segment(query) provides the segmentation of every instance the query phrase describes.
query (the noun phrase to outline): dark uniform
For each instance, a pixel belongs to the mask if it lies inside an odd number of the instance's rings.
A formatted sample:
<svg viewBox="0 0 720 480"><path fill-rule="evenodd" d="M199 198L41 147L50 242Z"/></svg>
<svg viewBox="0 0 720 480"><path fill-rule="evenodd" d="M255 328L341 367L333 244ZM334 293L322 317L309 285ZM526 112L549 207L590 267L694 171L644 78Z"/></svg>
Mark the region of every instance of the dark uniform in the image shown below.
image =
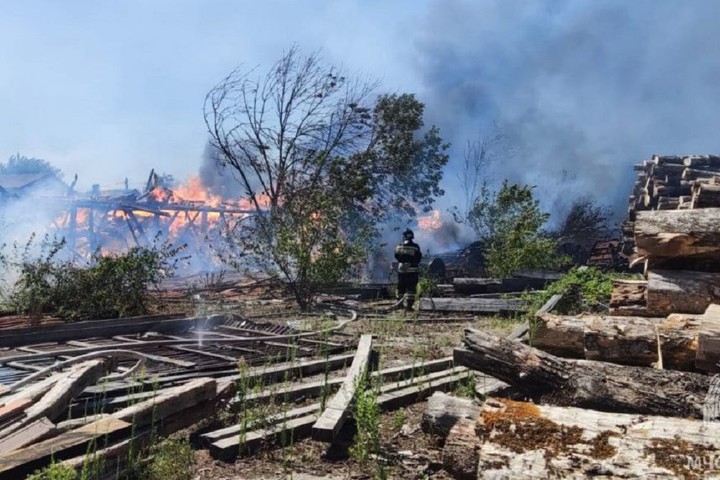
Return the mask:
<svg viewBox="0 0 720 480"><path fill-rule="evenodd" d="M412 231L408 229L403 233L403 242L395 247L395 257L398 262L398 282L397 293L398 299L404 299L404 306L406 310L411 310L415 299L416 289L419 279L419 266L422 256L419 245L413 242L414 235Z"/></svg>

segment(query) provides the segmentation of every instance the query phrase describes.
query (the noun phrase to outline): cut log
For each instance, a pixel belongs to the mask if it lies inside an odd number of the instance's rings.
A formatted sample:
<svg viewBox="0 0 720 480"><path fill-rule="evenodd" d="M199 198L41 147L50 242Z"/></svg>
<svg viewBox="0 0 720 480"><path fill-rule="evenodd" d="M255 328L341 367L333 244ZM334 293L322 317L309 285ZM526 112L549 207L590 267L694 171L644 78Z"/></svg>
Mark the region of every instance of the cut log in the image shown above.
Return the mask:
<svg viewBox="0 0 720 480"><path fill-rule="evenodd" d="M698 349L696 357L696 367L701 370L710 373L720 373L720 305L714 304L709 306L705 313L700 317L701 325L701 329L698 340Z"/></svg>
<svg viewBox="0 0 720 480"><path fill-rule="evenodd" d="M420 311L450 311L463 312L486 313L517 313L525 311L526 305L525 301L517 299L491 299L469 298L420 298Z"/></svg>
<svg viewBox="0 0 720 480"><path fill-rule="evenodd" d="M711 167L714 169L720 169L720 157L711 155L696 155L692 156L684 157L683 163L685 166L702 169L709 167Z"/></svg>
<svg viewBox="0 0 720 480"><path fill-rule="evenodd" d="M554 315L552 314L542 314L536 320L536 328L531 342L533 346L547 352L564 357L575 358L584 358L584 335L587 323L587 319L580 317L581 318Z"/></svg>
<svg viewBox="0 0 720 480"><path fill-rule="evenodd" d="M480 441L475 431L476 421L473 419L462 418L454 424L447 436L442 453L442 459L443 467L454 479L461 480L473 480L477 479L478 469L480 459L479 455L480 445Z"/></svg>
<svg viewBox="0 0 720 480"><path fill-rule="evenodd" d="M676 321L663 318L641 317L620 317L593 315L565 316L545 314L539 319L532 345L544 351L564 357L588 359L627 365L652 366L659 362L657 338L660 337L660 345L665 368L690 371L694 370L700 322Z"/></svg>
<svg viewBox="0 0 720 480"><path fill-rule="evenodd" d="M614 281L609 306L609 314L615 316L650 316L647 311L646 301L647 281Z"/></svg>
<svg viewBox="0 0 720 480"><path fill-rule="evenodd" d="M691 199L691 208L713 208L720 207L720 185L716 184L707 184L699 183L694 186Z"/></svg>
<svg viewBox="0 0 720 480"><path fill-rule="evenodd" d="M635 242L640 256L662 257L717 256L720 252L720 209L709 208L684 211L650 211L638 212L635 224Z"/></svg>
<svg viewBox="0 0 720 480"><path fill-rule="evenodd" d="M608 411L629 412L698 418L702 418L702 405L709 386L709 378L701 374L618 365L595 361L563 359L534 348L484 332L467 329L463 338L467 349L455 349L454 356L456 363L488 374L522 390L532 397L548 400L558 404L578 406Z"/></svg>
<svg viewBox="0 0 720 480"><path fill-rule="evenodd" d="M427 401L422 415L421 426L423 432L445 438L456 423L461 419L471 419L474 421L480 413L480 405L470 399L464 398L460 398L446 394L442 392L436 392Z"/></svg>
<svg viewBox="0 0 720 480"><path fill-rule="evenodd" d="M330 442L334 441L348 416L350 404L355 397L356 390L364 386L360 383L367 380L366 375L370 359L372 344L372 334L361 335L355 357L338 392L330 399L320 417L314 425L312 431L312 438L317 441Z"/></svg>
<svg viewBox="0 0 720 480"><path fill-rule="evenodd" d="M492 399L485 403L476 425L476 431L481 442L478 470L481 478L585 478L600 475L604 478L696 478L716 472L717 464L705 465L706 470L698 471L690 459L715 458L720 447L720 423L709 423L697 420L600 412L575 408L566 408Z"/></svg>
<svg viewBox="0 0 720 480"><path fill-rule="evenodd" d="M665 316L671 313L679 313L702 314L712 302L720 302L720 274L689 271L654 270L648 273L648 286L646 294L648 312L656 316ZM720 217L717 221L720 225Z"/></svg>

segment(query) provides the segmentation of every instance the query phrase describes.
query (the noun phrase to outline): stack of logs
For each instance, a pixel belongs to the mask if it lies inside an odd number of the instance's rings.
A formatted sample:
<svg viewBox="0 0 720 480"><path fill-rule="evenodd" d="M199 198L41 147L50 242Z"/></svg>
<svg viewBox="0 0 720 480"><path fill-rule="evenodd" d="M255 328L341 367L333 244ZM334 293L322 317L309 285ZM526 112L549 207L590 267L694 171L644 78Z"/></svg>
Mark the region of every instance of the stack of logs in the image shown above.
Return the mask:
<svg viewBox="0 0 720 480"><path fill-rule="evenodd" d="M655 156L633 167L638 173L632 192L629 198L628 219L623 225L623 233L626 241L632 241L634 234L634 224L640 211L667 210L681 210L720 207L720 156L707 155L679 156Z"/></svg>

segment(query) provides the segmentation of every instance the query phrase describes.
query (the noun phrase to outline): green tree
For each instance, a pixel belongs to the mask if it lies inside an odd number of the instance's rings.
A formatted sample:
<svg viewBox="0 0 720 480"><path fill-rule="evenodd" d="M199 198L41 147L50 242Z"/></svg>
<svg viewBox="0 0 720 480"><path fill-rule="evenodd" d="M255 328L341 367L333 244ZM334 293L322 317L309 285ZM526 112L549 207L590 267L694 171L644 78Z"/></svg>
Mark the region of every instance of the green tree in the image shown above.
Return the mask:
<svg viewBox="0 0 720 480"><path fill-rule="evenodd" d="M557 254L557 242L542 229L549 217L548 213L542 211L537 200L533 196L533 186L514 184L505 181L499 191L494 194L486 184L482 186L481 192L468 216L469 222L485 245L487 269L489 276L504 277L519 269L555 269L563 265L567 260Z"/></svg>
<svg viewBox="0 0 720 480"><path fill-rule="evenodd" d="M0 174L21 174L48 173L54 175L59 178L63 177L60 169L53 166L46 160L22 156L19 153L10 157L7 163L0 163Z"/></svg>
<svg viewBox="0 0 720 480"><path fill-rule="evenodd" d="M319 285L338 278L352 266L362 261L381 221L391 216L414 215L417 210L428 211L436 196L443 193L439 185L448 156L437 127L423 128L423 104L410 94L374 96L375 83L351 77L324 62L316 53L305 57L294 46L264 75L255 76L253 71L235 70L207 94L204 113L212 147L220 167L229 169L237 180L239 192L248 198L254 215L227 240L240 254L233 263L282 279L303 309L309 305Z"/></svg>

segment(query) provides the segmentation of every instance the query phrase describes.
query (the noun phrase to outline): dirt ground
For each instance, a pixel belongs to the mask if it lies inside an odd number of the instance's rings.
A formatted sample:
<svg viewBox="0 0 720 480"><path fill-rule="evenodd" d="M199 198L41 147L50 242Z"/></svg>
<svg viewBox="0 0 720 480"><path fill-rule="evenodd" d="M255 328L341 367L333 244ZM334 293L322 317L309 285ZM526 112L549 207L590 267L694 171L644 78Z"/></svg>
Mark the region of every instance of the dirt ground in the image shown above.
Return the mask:
<svg viewBox="0 0 720 480"><path fill-rule="evenodd" d="M354 439L354 426L352 421L346 423L339 439L331 446L307 439L295 442L287 447L269 447L229 463L213 459L197 439L197 430L188 432L195 447L194 478L211 480L234 479L360 479L383 478L412 479L451 479L442 469L441 450L437 439L423 433L419 427L425 402L420 402L400 410L382 413L380 420L380 451L364 465L359 464L347 453ZM436 359L452 355L453 349L460 345L464 328L477 328L502 334L511 331L520 320L495 317L476 317L459 315L443 316L413 312L387 311L393 302L389 300L371 302L348 302L361 313L357 320L347 325L343 332L347 339L353 340L365 333L374 333L374 349L379 352L379 368L387 368L419 361ZM170 295L171 300L161 310L192 310L196 313L223 311L240 314L254 321L279 323L306 329L311 327L320 317L299 313L291 300L257 291L239 296L227 291L221 292L186 295L187 303ZM224 412L218 412L218 417L223 417Z"/></svg>

